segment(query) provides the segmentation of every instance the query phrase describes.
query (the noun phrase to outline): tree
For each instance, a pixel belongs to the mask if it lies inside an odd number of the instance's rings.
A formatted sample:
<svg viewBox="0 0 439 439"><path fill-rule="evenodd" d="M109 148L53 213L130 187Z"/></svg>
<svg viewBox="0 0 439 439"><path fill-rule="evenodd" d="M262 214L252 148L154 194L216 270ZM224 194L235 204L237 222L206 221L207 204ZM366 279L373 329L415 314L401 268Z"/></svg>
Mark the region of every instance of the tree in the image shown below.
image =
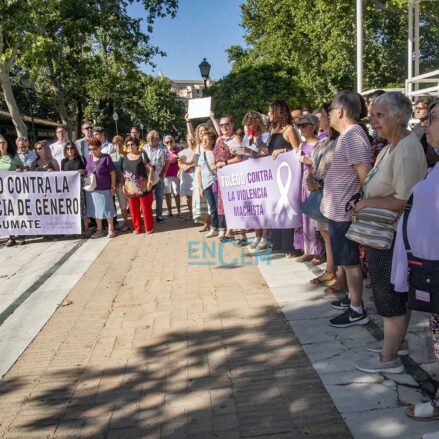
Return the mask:
<svg viewBox="0 0 439 439"><path fill-rule="evenodd" d="M235 66L231 73L209 88L209 92L213 99L212 101L215 112L218 116L225 113L231 113L235 118L238 125L242 119L245 113L250 110L261 110L267 113L269 104L274 101L281 98L286 100L293 106L306 102L306 97L302 94L302 90L298 86L295 77L295 72L293 69L276 64L271 64L260 62L250 63L245 65Z"/></svg>
<svg viewBox="0 0 439 439"><path fill-rule="evenodd" d="M10 69L16 63L30 71L34 82L43 84L52 90L56 98L59 116L64 124L70 129L74 113L81 119L88 98L87 93L89 81L96 83L97 76L103 72L101 66L107 67L106 77L110 71L114 74L113 83L127 67L149 62L152 56L161 52L158 48L150 44L150 37L155 19L167 15L175 16L178 4L176 0L79 0L7 0L0 10L0 18L3 24L0 30L0 41L7 41L7 50L0 48L0 62L4 63L8 69L2 78L2 87L12 115L18 126L20 122L18 108L14 107L12 89L7 87ZM132 3L141 3L145 9L146 31L142 30L142 20L130 17L128 6ZM113 96L113 89L109 89L106 95L100 95L101 100L111 100Z"/></svg>
<svg viewBox="0 0 439 439"><path fill-rule="evenodd" d="M237 68L255 60L270 64L275 62L283 68L293 68L296 73L297 85L309 98L316 105L329 98L337 91L344 88L355 88L355 2L348 0L333 2L321 0L248 0L241 6L243 19L242 24L245 31L245 39L249 47L245 50L235 46L229 52L234 59ZM389 0L385 2L377 0L365 0L364 30L365 34L365 87L370 88L403 85L406 76L405 67L407 63L406 52L407 12L405 0ZM421 32L422 38L421 65L428 69L437 63L437 55L439 48L439 28L438 24L439 4L435 2L421 2Z"/></svg>

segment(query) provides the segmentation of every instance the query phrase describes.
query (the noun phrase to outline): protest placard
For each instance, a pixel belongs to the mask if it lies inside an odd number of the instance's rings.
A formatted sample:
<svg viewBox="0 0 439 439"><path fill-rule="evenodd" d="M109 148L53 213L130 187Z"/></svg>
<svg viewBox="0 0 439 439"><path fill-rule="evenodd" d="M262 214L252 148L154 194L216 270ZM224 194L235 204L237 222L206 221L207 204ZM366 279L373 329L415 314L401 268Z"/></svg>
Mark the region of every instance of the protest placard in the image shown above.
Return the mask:
<svg viewBox="0 0 439 439"><path fill-rule="evenodd" d="M295 152L288 152L278 156L275 160L271 157L251 159L221 168L218 172L218 181L224 206L227 228L234 229L270 228L274 229L295 228L301 226L300 192L301 194L301 167Z"/></svg>
<svg viewBox="0 0 439 439"><path fill-rule="evenodd" d="M80 180L79 172L0 172L0 235L32 235L77 234L81 233Z"/></svg>
<svg viewBox="0 0 439 439"><path fill-rule="evenodd" d="M190 99L188 102L188 118L190 119L203 118L210 117L211 105L211 96L206 98Z"/></svg>

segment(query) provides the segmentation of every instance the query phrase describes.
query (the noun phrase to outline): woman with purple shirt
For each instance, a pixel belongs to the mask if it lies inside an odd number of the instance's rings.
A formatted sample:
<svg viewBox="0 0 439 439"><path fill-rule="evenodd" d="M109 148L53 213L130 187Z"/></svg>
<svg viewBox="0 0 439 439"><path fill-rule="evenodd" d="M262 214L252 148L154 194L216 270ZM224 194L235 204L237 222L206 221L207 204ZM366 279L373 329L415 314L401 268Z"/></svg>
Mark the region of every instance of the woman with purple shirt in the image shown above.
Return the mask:
<svg viewBox="0 0 439 439"><path fill-rule="evenodd" d="M431 260L439 260L439 165L436 164L425 179L421 181L414 187L412 208L407 223L407 234L412 254L416 257ZM399 221L392 263L391 281L398 292L408 292L407 276L408 268L407 253L404 246L402 228L403 220ZM413 419L420 420L439 419L439 396L437 392L435 398L430 402L409 405L406 414ZM428 143L435 148L439 148L439 98L429 104L429 113L425 122L426 132ZM433 347L436 358L439 362L439 314L429 314L430 328L433 340ZM425 434L422 439L430 439L439 437L439 431Z"/></svg>
<svg viewBox="0 0 439 439"><path fill-rule="evenodd" d="M314 151L319 141L316 135L319 124L318 118L314 115L309 114L301 117L298 124L301 134L305 138L305 142L301 143L300 148L300 160L302 169L302 192L301 199L302 203L307 199L310 193L307 187L307 181L310 175L313 163L313 157ZM314 221L309 217L303 214L302 217L302 227L295 229L294 236L294 245L295 249L303 250L304 254L295 260L298 262L312 261L314 265L322 264L323 252L323 242L320 234L316 229Z"/></svg>
<svg viewBox="0 0 439 439"><path fill-rule="evenodd" d="M112 197L115 195L116 185L116 173L114 165L110 155L102 153L101 149L102 145L101 140L94 138L88 142L88 148L91 154L87 163L86 169L88 173L95 173L96 177L96 188L92 191L87 191L86 195L87 217L96 218L97 230L90 238L99 238L104 236L102 221L105 218L108 222L108 238L112 238L116 236L114 227L113 218L116 214Z"/></svg>

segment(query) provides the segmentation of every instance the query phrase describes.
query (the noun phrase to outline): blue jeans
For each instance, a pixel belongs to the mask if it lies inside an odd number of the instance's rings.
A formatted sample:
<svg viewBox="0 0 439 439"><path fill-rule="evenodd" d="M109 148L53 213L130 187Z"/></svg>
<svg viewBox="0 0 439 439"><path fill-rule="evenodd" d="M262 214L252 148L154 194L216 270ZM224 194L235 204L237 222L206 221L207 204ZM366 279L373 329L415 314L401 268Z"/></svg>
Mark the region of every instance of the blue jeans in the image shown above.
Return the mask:
<svg viewBox="0 0 439 439"><path fill-rule="evenodd" d="M157 219L162 217L163 208L164 188L164 179L161 178L158 183L154 186L154 196L156 204L156 215Z"/></svg>
<svg viewBox="0 0 439 439"><path fill-rule="evenodd" d="M217 193L212 192L212 186L208 186L210 187L204 189L204 196L207 201L209 208L210 214L211 228L216 229L218 229L218 223L217 202Z"/></svg>

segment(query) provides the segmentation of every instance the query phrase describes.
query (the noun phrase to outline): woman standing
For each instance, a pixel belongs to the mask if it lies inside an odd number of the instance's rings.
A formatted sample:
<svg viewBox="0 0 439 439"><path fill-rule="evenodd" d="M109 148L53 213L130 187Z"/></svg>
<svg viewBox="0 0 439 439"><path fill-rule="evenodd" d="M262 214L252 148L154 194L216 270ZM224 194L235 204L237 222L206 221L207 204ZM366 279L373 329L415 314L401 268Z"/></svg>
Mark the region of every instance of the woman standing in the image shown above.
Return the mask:
<svg viewBox="0 0 439 439"><path fill-rule="evenodd" d="M195 166L194 161L196 146L195 139L191 135L187 135L187 143L188 147L179 153L178 164L179 168L180 190L180 196L185 196L187 200L187 204L191 218L192 216L192 196L194 176Z"/></svg>
<svg viewBox="0 0 439 439"><path fill-rule="evenodd" d="M321 140L316 146L314 151L312 168L307 181L307 186L309 191L322 190L325 178L330 166L335 149L337 139L339 135L337 131L330 127L328 131L328 135ZM328 226L326 222L316 220L315 223L316 230L319 231L324 240L327 263L325 272L321 275L311 280L311 285L330 285L330 287L324 292L328 294L334 294L339 292L343 284L343 279L340 280L339 285L336 285L336 268L332 254L329 237ZM329 114L330 103L326 103L322 105L321 113L322 117Z"/></svg>
<svg viewBox="0 0 439 439"><path fill-rule="evenodd" d="M153 232L153 220L152 203L153 201L152 186L154 170L145 152L139 152L139 140L134 137L129 137L126 141L126 146L129 151L122 160L121 166L123 177L124 191L128 199L133 226L133 234L140 234L142 230L140 208L142 211L145 231L148 235Z"/></svg>
<svg viewBox="0 0 439 439"><path fill-rule="evenodd" d="M234 120L231 115L225 115L220 118L219 126L221 131L221 135L217 140L213 152L215 161L214 170L230 164L236 163L242 160L241 157L233 155L229 147L226 142L234 140L239 144L241 144L241 138L235 135L235 129ZM222 242L232 240L232 230L227 230L226 222L222 197L220 188L218 185L217 203L218 215L219 237Z"/></svg>
<svg viewBox="0 0 439 439"><path fill-rule="evenodd" d="M88 144L88 148L91 154L86 166L87 173L94 173L96 176L96 188L92 191L87 191L86 195L87 217L95 218L97 227L96 231L90 238L101 238L104 234L102 220L106 219L108 223L108 231L107 238L113 238L116 236L113 219L116 214L113 201L116 189L116 174L113 162L110 155L101 153L102 142L96 138L92 138Z"/></svg>
<svg viewBox="0 0 439 439"><path fill-rule="evenodd" d="M31 164L30 169L31 171L46 172L56 171L60 171L59 165L57 161L52 157L52 153L50 147L46 141L38 141L35 145L34 149L38 158Z"/></svg>
<svg viewBox="0 0 439 439"><path fill-rule="evenodd" d="M171 135L164 136L164 143L167 148L169 165L164 180L164 190L167 208L168 210L168 217L173 217L172 210L172 194L174 197L177 209L177 217L181 219L180 194L180 179L177 177L179 168L178 163L178 155L179 151L175 144L174 139Z"/></svg>
<svg viewBox="0 0 439 439"><path fill-rule="evenodd" d="M80 155L76 146L73 142L67 141L64 146L64 157L61 162L61 171L79 171L80 175L81 185L80 199L81 211L81 217L83 221L83 229L84 235L87 235L89 230L89 220L87 216L86 201L85 191L83 190L84 182L84 177L87 171L85 170L86 164L84 157Z"/></svg>
<svg viewBox="0 0 439 439"><path fill-rule="evenodd" d="M311 173L314 152L319 142L317 135L319 124L318 118L315 115L310 114L300 117L298 125L301 135L305 140L300 146L300 156L299 161L301 162L302 174L301 197L301 202L304 203L310 194L310 192L307 187L307 181ZM294 236L294 247L303 251L305 254L295 259L298 262L312 261L313 265L318 265L323 262L323 248L321 236L316 230L314 222L310 217L302 214L302 227L296 229Z"/></svg>
<svg viewBox="0 0 439 439"><path fill-rule="evenodd" d="M284 100L279 100L272 103L269 108L269 116L271 123L271 137L268 146L268 152L274 160L281 154L293 150L297 152L299 149L300 140L298 135L291 123L291 113L288 105ZM278 251L285 252L287 257L292 256L295 250L293 245L294 239L294 229L273 229L272 233L273 251ZM269 243L261 240L256 249L263 250L269 248Z"/></svg>
<svg viewBox="0 0 439 439"><path fill-rule="evenodd" d="M411 115L411 101L400 92L388 92L377 98L374 102L371 115L378 135L388 140L389 144L379 154L375 165L366 178L364 186L365 198L352 207L356 212L366 207L391 210L397 212L403 211L412 191L413 186L425 177L427 168L425 156L421 145L415 134L406 129ZM387 250L380 250L366 246L366 253L374 301L378 313L384 319L384 343L373 342L366 345L366 349L377 354L373 357L361 359L354 364L356 368L365 372L381 372L400 373L405 370L398 355L407 350L404 342L410 316L407 312L407 294L396 292L391 283L391 276L393 245Z"/></svg>
<svg viewBox="0 0 439 439"><path fill-rule="evenodd" d="M202 138L202 151L198 160L197 177L200 196L206 199L209 207L210 217L210 231L204 236L207 238L218 236L218 224L219 226L217 203L218 190L217 179L214 169L215 157L214 159L213 147L216 137L213 133L207 132Z"/></svg>
<svg viewBox="0 0 439 439"><path fill-rule="evenodd" d="M16 153L15 146L11 143L9 145L4 136L0 135L0 171L22 171L24 167L22 162ZM10 236L8 240L5 244L6 247L10 247L16 244L20 244L21 245L25 243L24 238L17 236Z"/></svg>
<svg viewBox="0 0 439 439"><path fill-rule="evenodd" d="M115 167L116 175L116 193L121 211L123 222L122 226L119 231L125 232L129 230L128 213L128 200L126 195L123 189L123 178L121 165L122 161L126 154L126 149L124 146L124 142L121 136L118 135L113 138L112 142L115 149L115 152L110 155L112 159ZM133 128L131 131L135 131Z"/></svg>

